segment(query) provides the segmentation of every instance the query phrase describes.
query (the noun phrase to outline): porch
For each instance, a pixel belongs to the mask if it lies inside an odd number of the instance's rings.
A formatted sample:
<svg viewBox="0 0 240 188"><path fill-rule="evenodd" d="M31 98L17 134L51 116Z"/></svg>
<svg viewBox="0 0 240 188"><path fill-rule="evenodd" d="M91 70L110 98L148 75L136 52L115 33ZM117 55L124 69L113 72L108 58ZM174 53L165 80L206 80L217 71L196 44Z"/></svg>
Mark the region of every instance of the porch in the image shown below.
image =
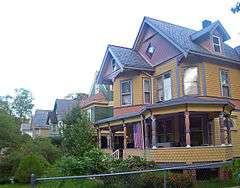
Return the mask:
<svg viewBox="0 0 240 188"><path fill-rule="evenodd" d="M122 154L123 158L130 156L141 156L148 160L152 160L158 163L191 163L204 162L225 161L233 158L233 154L231 142L231 131L229 122L232 106L221 103L213 104L193 104L157 107L159 106L152 107L150 111L144 111L137 115L130 116L126 118L121 118L110 121L98 127L98 136L99 140L102 140L101 130L109 131L107 137L106 135L107 144L105 145L108 152L114 151L118 149L123 151ZM99 147L102 148L102 142L99 142ZM115 132L122 133L116 136Z"/></svg>

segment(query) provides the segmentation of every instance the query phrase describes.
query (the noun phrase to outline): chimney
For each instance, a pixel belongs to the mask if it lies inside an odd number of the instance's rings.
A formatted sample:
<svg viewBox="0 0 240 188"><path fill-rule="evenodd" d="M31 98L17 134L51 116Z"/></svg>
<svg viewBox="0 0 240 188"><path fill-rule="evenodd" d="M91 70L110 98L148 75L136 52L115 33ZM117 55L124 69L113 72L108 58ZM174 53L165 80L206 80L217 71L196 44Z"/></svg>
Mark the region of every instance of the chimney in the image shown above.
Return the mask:
<svg viewBox="0 0 240 188"><path fill-rule="evenodd" d="M202 27L203 29L207 27L212 24L212 22L208 20L203 20L202 23Z"/></svg>

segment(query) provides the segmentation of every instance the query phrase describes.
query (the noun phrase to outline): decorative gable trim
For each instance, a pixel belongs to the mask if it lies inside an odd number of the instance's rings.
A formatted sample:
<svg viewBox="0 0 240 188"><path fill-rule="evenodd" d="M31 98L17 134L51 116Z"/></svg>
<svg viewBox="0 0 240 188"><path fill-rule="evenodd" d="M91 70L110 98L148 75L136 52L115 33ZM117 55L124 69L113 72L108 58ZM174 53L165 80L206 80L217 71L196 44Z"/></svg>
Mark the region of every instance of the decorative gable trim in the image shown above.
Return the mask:
<svg viewBox="0 0 240 188"><path fill-rule="evenodd" d="M184 54L185 58L186 56L187 58L188 52L185 50L178 44L169 37L164 33L162 32L158 29L152 24L148 21L148 17L144 17L143 21L140 28L137 36L134 43L133 48L134 49L136 49L137 45L138 40L139 41L142 31L143 33L144 25L148 24L146 25L150 26L153 29L163 37L167 40L173 45L180 51Z"/></svg>
<svg viewBox="0 0 240 188"><path fill-rule="evenodd" d="M118 72L118 73L123 71L123 66L118 60L112 52L110 48L110 45L108 45L103 59L100 69L99 73L97 77L96 82L98 84L102 83L103 79L104 79L103 75L103 71L104 69L107 65L107 57L109 54L110 53L112 57L113 57L120 68L121 69L114 72ZM112 76L115 73L111 73Z"/></svg>

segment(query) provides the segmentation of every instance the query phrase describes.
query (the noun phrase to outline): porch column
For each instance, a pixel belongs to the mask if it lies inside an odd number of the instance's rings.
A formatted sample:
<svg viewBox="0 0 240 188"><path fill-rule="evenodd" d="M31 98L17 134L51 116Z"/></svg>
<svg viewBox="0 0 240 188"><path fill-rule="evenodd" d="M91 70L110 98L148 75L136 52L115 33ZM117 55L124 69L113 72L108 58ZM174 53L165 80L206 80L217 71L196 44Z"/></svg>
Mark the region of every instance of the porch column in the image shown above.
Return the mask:
<svg viewBox="0 0 240 188"><path fill-rule="evenodd" d="M224 131L224 113L222 113L224 112L220 113L219 118L220 132L220 137L221 145L224 146L225 144L225 140L224 136L225 138Z"/></svg>
<svg viewBox="0 0 240 188"><path fill-rule="evenodd" d="M125 123L123 123L124 137L124 149L127 149L127 127Z"/></svg>
<svg viewBox="0 0 240 188"><path fill-rule="evenodd" d="M186 147L191 147L191 143L190 132L190 116L189 118L190 114L187 110L184 114L185 116L185 128L186 136L185 134L186 140Z"/></svg>
<svg viewBox="0 0 240 188"><path fill-rule="evenodd" d="M113 149L112 144L112 131L110 125L109 128L109 137L108 135L109 141L109 149Z"/></svg>
<svg viewBox="0 0 240 188"><path fill-rule="evenodd" d="M231 131L229 123L229 117L225 117L227 118L227 140L229 145L231 145L232 140L231 139Z"/></svg>
<svg viewBox="0 0 240 188"><path fill-rule="evenodd" d="M156 146L156 117L152 115L151 117L152 123L151 121L152 129L152 148L154 149L158 148Z"/></svg>
<svg viewBox="0 0 240 188"><path fill-rule="evenodd" d="M146 119L144 119L144 123L145 137L145 148L149 148L149 135L148 134L149 130L148 125Z"/></svg>
<svg viewBox="0 0 240 188"><path fill-rule="evenodd" d="M143 115L141 115L141 131L142 135L141 133L142 148L143 150L145 148L144 137L144 119L145 119Z"/></svg>
<svg viewBox="0 0 240 188"><path fill-rule="evenodd" d="M101 131L98 127L97 131L98 139L98 146L100 150L101 148Z"/></svg>

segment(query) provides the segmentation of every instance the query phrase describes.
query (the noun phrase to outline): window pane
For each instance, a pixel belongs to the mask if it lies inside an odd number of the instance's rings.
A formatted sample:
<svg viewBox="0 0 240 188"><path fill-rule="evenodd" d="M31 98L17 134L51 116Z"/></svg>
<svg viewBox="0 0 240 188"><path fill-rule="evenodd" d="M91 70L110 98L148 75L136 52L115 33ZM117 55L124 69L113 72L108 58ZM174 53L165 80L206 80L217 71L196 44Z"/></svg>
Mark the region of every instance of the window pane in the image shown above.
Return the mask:
<svg viewBox="0 0 240 188"><path fill-rule="evenodd" d="M164 87L164 100L168 100L172 99L171 83L171 77L166 77L166 79L164 75L164 85L163 83Z"/></svg>
<svg viewBox="0 0 240 188"><path fill-rule="evenodd" d="M131 91L130 81L126 81L128 82L122 82L121 85L122 88L121 89L122 93L130 93Z"/></svg>
<svg viewBox="0 0 240 188"><path fill-rule="evenodd" d="M196 67L193 67L186 69L184 73L184 94L187 95L194 95L198 94L198 82L197 84L198 78L198 68Z"/></svg>
<svg viewBox="0 0 240 188"><path fill-rule="evenodd" d="M162 89L163 87L163 81L162 77L161 77L157 79L157 87L158 89Z"/></svg>
<svg viewBox="0 0 240 188"><path fill-rule="evenodd" d="M220 44L219 38L217 37L213 37L213 43L216 44Z"/></svg>
<svg viewBox="0 0 240 188"><path fill-rule="evenodd" d="M222 93L224 97L229 97L230 96L229 87L227 86L222 86L222 92L224 93Z"/></svg>
<svg viewBox="0 0 240 188"><path fill-rule="evenodd" d="M150 95L151 97L150 92L145 92L144 95L145 99L145 103L150 103L151 101Z"/></svg>
<svg viewBox="0 0 240 188"><path fill-rule="evenodd" d="M145 79L144 82L144 91L146 91L150 92L151 91L151 87L150 80Z"/></svg>
<svg viewBox="0 0 240 188"><path fill-rule="evenodd" d="M228 76L227 72L223 71L221 71L221 78L222 84L227 85L229 83L228 80Z"/></svg>
<svg viewBox="0 0 240 188"><path fill-rule="evenodd" d="M155 47L150 43L146 51L146 54L151 58L155 50Z"/></svg>
<svg viewBox="0 0 240 188"><path fill-rule="evenodd" d="M158 90L157 98L158 96L157 100L159 101L163 101L164 100L163 89L162 89Z"/></svg>
<svg viewBox="0 0 240 188"><path fill-rule="evenodd" d="M190 82L197 81L198 75L198 68L196 67L190 67L192 68L187 68L184 73L184 82Z"/></svg>
<svg viewBox="0 0 240 188"><path fill-rule="evenodd" d="M127 105L131 104L131 95L130 94L128 95L122 95L122 105Z"/></svg>
<svg viewBox="0 0 240 188"><path fill-rule="evenodd" d="M185 95L194 95L198 94L198 89L197 82L186 82L188 83L184 83L184 91Z"/></svg>
<svg viewBox="0 0 240 188"><path fill-rule="evenodd" d="M214 48L215 52L220 52L220 46L218 45L214 45Z"/></svg>

